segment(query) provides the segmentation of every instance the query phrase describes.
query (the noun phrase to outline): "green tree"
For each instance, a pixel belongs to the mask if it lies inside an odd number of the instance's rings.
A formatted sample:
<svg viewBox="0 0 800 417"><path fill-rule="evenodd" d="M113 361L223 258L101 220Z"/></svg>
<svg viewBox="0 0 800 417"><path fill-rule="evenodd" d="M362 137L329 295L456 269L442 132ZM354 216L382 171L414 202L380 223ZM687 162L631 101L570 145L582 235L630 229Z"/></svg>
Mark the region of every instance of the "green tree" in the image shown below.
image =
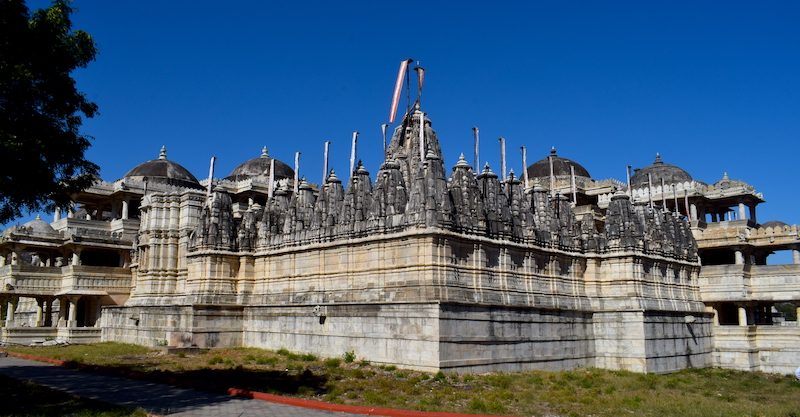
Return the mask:
<svg viewBox="0 0 800 417"><path fill-rule="evenodd" d="M98 107L76 89L71 73L93 61L97 52L95 42L88 33L78 30L73 31L70 16L74 11L68 0L55 0L50 7L36 11L31 15L23 0L0 0L0 223L5 223L27 212L46 210L51 211L57 206L64 208L70 204L70 194L89 187L98 175L98 166L84 158L84 153L89 146L91 138L78 132L84 117L94 117Z"/></svg>

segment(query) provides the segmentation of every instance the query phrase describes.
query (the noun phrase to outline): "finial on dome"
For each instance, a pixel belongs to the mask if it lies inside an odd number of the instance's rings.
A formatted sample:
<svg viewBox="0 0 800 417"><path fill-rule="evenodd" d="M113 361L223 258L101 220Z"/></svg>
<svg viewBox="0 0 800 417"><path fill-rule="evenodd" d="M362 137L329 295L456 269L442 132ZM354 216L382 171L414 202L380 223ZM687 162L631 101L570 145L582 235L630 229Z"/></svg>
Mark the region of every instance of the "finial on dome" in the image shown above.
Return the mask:
<svg viewBox="0 0 800 417"><path fill-rule="evenodd" d="M37 214L36 220L41 220L41 218L40 214Z"/></svg>
<svg viewBox="0 0 800 417"><path fill-rule="evenodd" d="M166 149L165 146L162 146L160 150L159 158L157 159L167 159Z"/></svg>
<svg viewBox="0 0 800 417"><path fill-rule="evenodd" d="M556 156L556 150L554 146L551 149L550 153L552 156Z"/></svg>
<svg viewBox="0 0 800 417"><path fill-rule="evenodd" d="M483 173L484 172L491 172L489 163L488 162L488 160L485 164Z"/></svg>
<svg viewBox="0 0 800 417"><path fill-rule="evenodd" d="M660 156L660 153L657 153L656 156L655 162L654 162L655 164L662 163L663 163L663 162Z"/></svg>
<svg viewBox="0 0 800 417"><path fill-rule="evenodd" d="M723 176L722 180L730 180L729 176L728 176L727 172L724 172L724 176Z"/></svg>
<svg viewBox="0 0 800 417"><path fill-rule="evenodd" d="M462 152L456 165L457 166L464 166L469 167L469 165L463 153Z"/></svg>
<svg viewBox="0 0 800 417"><path fill-rule="evenodd" d="M261 158L265 158L269 157L267 148L265 145L262 150L261 157Z"/></svg>

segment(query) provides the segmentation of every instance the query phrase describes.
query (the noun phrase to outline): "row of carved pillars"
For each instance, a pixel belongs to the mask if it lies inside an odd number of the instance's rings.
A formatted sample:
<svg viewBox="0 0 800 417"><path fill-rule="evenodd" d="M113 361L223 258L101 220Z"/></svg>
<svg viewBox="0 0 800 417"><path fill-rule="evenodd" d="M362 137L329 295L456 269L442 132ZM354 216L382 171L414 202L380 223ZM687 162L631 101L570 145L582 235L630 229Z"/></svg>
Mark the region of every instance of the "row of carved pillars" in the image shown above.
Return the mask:
<svg viewBox="0 0 800 417"><path fill-rule="evenodd" d="M52 321L53 313L53 304L56 299L56 297L31 297L36 299L36 317L34 323L34 327L71 327L78 327L78 303L81 298L80 294L57 297L59 301L58 319L55 326ZM18 322L15 318L20 299L26 297L14 296L5 298L5 327L18 327ZM94 317L85 324L93 326L99 323L100 313L99 299L95 297L86 297L85 301L87 309L94 306Z"/></svg>
<svg viewBox="0 0 800 417"><path fill-rule="evenodd" d="M714 326L727 325L749 326L752 325L769 325L773 324L771 314L772 304L734 303L722 303L709 306L714 314ZM735 306L736 316L736 320L732 320L730 312L732 311ZM800 320L800 306L796 306L796 311L798 319ZM722 308L723 309L727 310L725 314L721 312Z"/></svg>

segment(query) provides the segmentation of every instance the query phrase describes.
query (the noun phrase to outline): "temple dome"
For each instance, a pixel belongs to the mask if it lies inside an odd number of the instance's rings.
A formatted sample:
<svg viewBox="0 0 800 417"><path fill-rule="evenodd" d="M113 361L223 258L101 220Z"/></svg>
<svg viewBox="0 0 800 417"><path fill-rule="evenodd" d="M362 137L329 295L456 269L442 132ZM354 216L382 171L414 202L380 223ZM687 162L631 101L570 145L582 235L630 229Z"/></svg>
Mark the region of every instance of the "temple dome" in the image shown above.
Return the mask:
<svg viewBox="0 0 800 417"><path fill-rule="evenodd" d="M195 177L186 169L180 165L166 158L166 148L162 146L159 158L145 162L135 167L125 174L123 178L129 178L137 180L191 188L203 189Z"/></svg>
<svg viewBox="0 0 800 417"><path fill-rule="evenodd" d="M265 146L260 157L248 160L238 166L224 179L234 181L239 181L259 176L269 177L272 158L268 154ZM277 180L289 178L294 178L294 170L288 165L276 159L275 160L275 172L274 179Z"/></svg>
<svg viewBox="0 0 800 417"><path fill-rule="evenodd" d="M573 167L575 172L576 180L590 181L591 177L588 171L581 165L569 159L557 156L555 148L552 148L549 156L532 164L527 167L527 171L528 177L532 179L537 178L550 178L550 159L552 159L553 171L554 176L558 178L571 178L571 167Z"/></svg>
<svg viewBox="0 0 800 417"><path fill-rule="evenodd" d="M774 228L779 227L784 228L790 226L786 223L781 221L774 220L766 222L760 225L761 228L766 228L770 227Z"/></svg>
<svg viewBox="0 0 800 417"><path fill-rule="evenodd" d="M48 223L41 219L40 215L37 215L36 219L27 222L22 226L26 231L29 235L48 236L56 236L59 234Z"/></svg>
<svg viewBox="0 0 800 417"><path fill-rule="evenodd" d="M679 182L692 181L691 175L684 170L676 166L664 163L661 159L660 154L657 154L654 163L642 169L637 169L635 174L631 178L631 187L636 188L645 187L649 186L651 179L653 186L660 186L663 178L664 184L671 184ZM650 173L650 178L647 177Z"/></svg>

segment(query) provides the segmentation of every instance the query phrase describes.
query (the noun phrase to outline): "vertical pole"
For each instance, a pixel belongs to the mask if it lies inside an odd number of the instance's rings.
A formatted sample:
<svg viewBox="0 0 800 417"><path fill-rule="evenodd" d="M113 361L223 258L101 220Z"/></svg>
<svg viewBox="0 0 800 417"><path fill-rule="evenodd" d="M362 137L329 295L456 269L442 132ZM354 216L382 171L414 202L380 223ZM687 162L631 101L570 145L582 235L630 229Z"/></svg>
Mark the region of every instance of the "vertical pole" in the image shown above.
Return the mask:
<svg viewBox="0 0 800 417"><path fill-rule="evenodd" d="M527 158L525 145L520 147L522 156L523 171L523 174L524 188L528 188L528 183L527 162Z"/></svg>
<svg viewBox="0 0 800 417"><path fill-rule="evenodd" d="M577 190L575 177L574 166L570 165L571 177L571 184L573 199L573 204L577 206Z"/></svg>
<svg viewBox="0 0 800 417"><path fill-rule="evenodd" d="M270 171L269 175L268 192L268 196L270 199L273 197L275 185L275 176L274 172L275 164L275 160L271 158L270 163Z"/></svg>
<svg viewBox="0 0 800 417"><path fill-rule="evenodd" d="M476 173L479 171L479 130L476 126L471 129L473 130L474 144L474 169Z"/></svg>
<svg viewBox="0 0 800 417"><path fill-rule="evenodd" d="M667 199L665 189L665 182L664 178L661 179L661 183L662 207L663 211L669 211L667 207L667 202L666 204Z"/></svg>
<svg viewBox="0 0 800 417"><path fill-rule="evenodd" d="M506 154L505 139L501 137L498 139L500 144L501 167L501 179L502 181L506 181Z"/></svg>
<svg viewBox="0 0 800 417"><path fill-rule="evenodd" d="M652 177L650 173L648 173L648 185L649 207L652 209L654 207L653 200L653 192Z"/></svg>
<svg viewBox="0 0 800 417"><path fill-rule="evenodd" d="M419 135L420 157L422 162L425 162L425 155L426 153L424 135L424 114L420 109L419 120Z"/></svg>
<svg viewBox="0 0 800 417"><path fill-rule="evenodd" d="M329 151L329 147L331 143L330 141L326 141L324 147L324 155L323 172L321 185L324 185L328 174Z"/></svg>
<svg viewBox="0 0 800 417"><path fill-rule="evenodd" d="M387 157L387 141L386 132L389 125L387 124L383 124L381 125L382 129L383 140L384 158L385 161Z"/></svg>
<svg viewBox="0 0 800 417"><path fill-rule="evenodd" d="M553 152L550 153L552 154L548 156L550 175L550 182L551 196L555 198L555 179L554 175L553 156Z"/></svg>
<svg viewBox="0 0 800 417"><path fill-rule="evenodd" d="M294 184L294 192L295 196L297 195L299 188L299 166L300 152L296 152L295 157L295 163Z"/></svg>
<svg viewBox="0 0 800 417"><path fill-rule="evenodd" d="M359 132L354 132L352 136L351 146L350 169L350 173L351 177L354 172L355 168L355 163L357 152L357 139Z"/></svg>
<svg viewBox="0 0 800 417"><path fill-rule="evenodd" d="M627 193L630 197L634 197L633 196L631 185L631 165L627 165L627 181L628 193Z"/></svg>
<svg viewBox="0 0 800 417"><path fill-rule="evenodd" d="M206 198L207 204L209 201L212 189L213 177L216 157L212 156L210 162L209 175L207 189Z"/></svg>

